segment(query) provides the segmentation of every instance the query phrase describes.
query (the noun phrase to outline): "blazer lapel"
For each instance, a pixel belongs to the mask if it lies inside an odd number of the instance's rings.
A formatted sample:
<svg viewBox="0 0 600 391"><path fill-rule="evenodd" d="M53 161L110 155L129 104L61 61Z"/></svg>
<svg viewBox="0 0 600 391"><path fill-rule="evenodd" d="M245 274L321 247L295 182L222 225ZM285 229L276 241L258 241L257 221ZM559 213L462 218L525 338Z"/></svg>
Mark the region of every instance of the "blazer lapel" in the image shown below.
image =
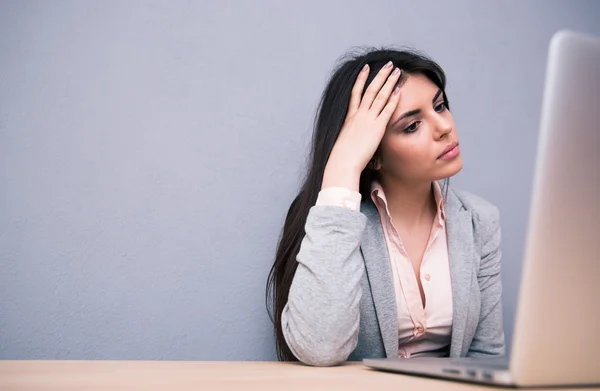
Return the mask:
<svg viewBox="0 0 600 391"><path fill-rule="evenodd" d="M469 314L470 292L472 277L474 248L471 210L466 209L453 191L449 189L445 207L446 216L448 245L453 297L453 320L450 355L454 357L462 356L465 331Z"/></svg>
<svg viewBox="0 0 600 391"><path fill-rule="evenodd" d="M387 358L398 358L398 333L397 310L389 256L379 215L376 207L370 200L361 204L361 211L367 218L367 224L361 247L365 263L367 275L369 280L375 309Z"/></svg>

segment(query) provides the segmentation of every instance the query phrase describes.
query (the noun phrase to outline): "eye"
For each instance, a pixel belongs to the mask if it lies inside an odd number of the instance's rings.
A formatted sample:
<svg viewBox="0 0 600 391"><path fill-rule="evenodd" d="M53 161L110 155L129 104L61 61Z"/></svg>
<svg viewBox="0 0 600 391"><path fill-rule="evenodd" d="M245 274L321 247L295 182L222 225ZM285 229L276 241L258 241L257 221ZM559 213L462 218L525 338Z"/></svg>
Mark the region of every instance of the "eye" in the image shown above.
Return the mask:
<svg viewBox="0 0 600 391"><path fill-rule="evenodd" d="M406 133L412 133L416 131L420 122L421 121L415 121L403 130Z"/></svg>
<svg viewBox="0 0 600 391"><path fill-rule="evenodd" d="M436 112L440 113L446 110L447 106L446 102L444 101L443 101L434 108Z"/></svg>

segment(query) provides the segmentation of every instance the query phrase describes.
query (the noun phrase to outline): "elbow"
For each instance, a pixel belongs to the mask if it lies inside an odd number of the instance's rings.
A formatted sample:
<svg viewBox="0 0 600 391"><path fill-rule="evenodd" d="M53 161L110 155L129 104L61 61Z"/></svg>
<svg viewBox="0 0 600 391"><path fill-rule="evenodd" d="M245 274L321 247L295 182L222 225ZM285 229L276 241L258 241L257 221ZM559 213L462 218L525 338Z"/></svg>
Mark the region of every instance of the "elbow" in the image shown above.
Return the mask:
<svg viewBox="0 0 600 391"><path fill-rule="evenodd" d="M316 359L311 359L303 361L300 361L307 365L317 367L331 367L336 366L342 364L345 360L346 359L341 359L334 357L320 357Z"/></svg>
<svg viewBox="0 0 600 391"><path fill-rule="evenodd" d="M337 338L331 335L326 338L299 338L299 334L291 335L288 333L284 333L285 340L291 351L298 360L306 365L318 367L329 367L338 365L346 361L350 355L355 349L358 343L358 327L348 338Z"/></svg>
<svg viewBox="0 0 600 391"><path fill-rule="evenodd" d="M292 354L301 362L307 365L321 367L336 366L346 361L358 344L360 316L356 305L354 311L335 311L319 314L316 310L302 312L298 311L290 311L295 308L288 303L282 315L281 324L283 337ZM298 312L308 314L303 316L298 316Z"/></svg>
<svg viewBox="0 0 600 391"><path fill-rule="evenodd" d="M292 349L294 354L298 360L307 365L317 367L331 367L339 365L346 361L353 349L349 347L322 346L320 347L315 347L300 349Z"/></svg>

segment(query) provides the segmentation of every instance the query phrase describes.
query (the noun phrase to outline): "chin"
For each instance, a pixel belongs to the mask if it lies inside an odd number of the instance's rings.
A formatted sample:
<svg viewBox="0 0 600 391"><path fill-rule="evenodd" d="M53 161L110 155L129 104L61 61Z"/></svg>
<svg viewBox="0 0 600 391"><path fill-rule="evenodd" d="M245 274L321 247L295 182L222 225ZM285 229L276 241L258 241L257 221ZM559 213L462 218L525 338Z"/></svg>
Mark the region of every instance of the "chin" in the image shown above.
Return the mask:
<svg viewBox="0 0 600 391"><path fill-rule="evenodd" d="M457 158L450 162L446 162L443 166L438 169L434 176L434 180L440 180L444 179L449 178L459 173L463 166L462 157L459 155Z"/></svg>

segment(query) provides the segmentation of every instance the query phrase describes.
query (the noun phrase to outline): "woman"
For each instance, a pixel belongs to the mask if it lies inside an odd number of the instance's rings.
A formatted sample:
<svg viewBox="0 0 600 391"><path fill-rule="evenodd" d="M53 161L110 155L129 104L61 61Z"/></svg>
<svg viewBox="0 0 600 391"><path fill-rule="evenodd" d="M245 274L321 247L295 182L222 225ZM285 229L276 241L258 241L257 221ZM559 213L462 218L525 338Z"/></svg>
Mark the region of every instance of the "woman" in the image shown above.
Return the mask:
<svg viewBox="0 0 600 391"><path fill-rule="evenodd" d="M445 91L445 74L438 64L423 56L409 51L374 50L348 59L335 71L323 94L316 120L309 171L300 192L289 209L267 286L267 294L271 293L278 354L280 360L299 360L309 365L327 366L362 358L436 356L466 356L503 355L505 346L502 322L500 266L500 227L498 209L483 199L449 186L448 179L462 169L459 141Z"/></svg>

